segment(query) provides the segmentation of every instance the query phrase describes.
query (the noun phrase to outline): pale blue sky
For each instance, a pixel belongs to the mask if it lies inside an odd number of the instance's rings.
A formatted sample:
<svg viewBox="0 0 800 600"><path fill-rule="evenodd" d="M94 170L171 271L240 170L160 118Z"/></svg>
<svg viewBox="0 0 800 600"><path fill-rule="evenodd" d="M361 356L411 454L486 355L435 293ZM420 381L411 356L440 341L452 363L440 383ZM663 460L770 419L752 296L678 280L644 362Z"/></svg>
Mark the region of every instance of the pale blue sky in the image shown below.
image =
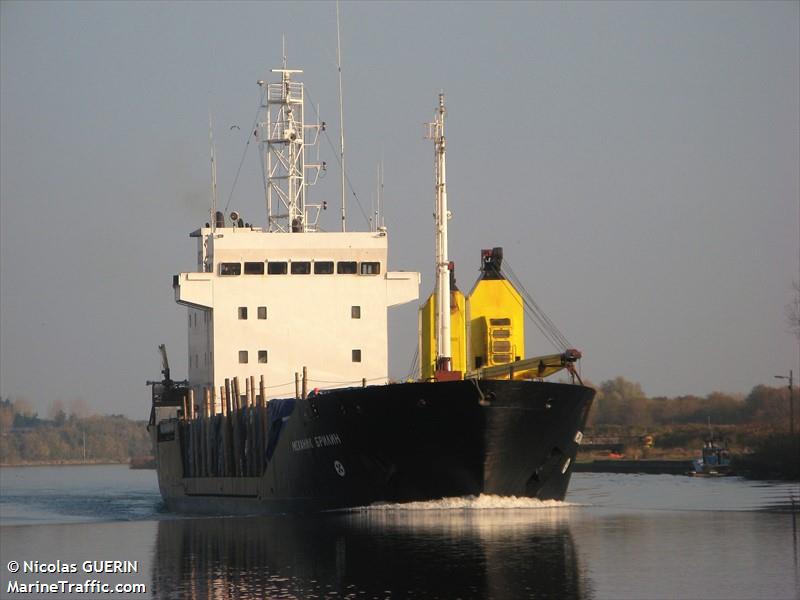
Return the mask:
<svg viewBox="0 0 800 600"><path fill-rule="evenodd" d="M345 3L341 4L348 175L368 212L382 155L392 268L422 271L424 295L432 284L433 149L421 125L432 118L439 90L446 92L451 245L460 286L468 290L477 274L480 247L504 246L511 266L570 341L584 352L583 374L596 383L619 375L640 382L648 395L706 394L715 390L743 393L799 366L797 341L788 331L784 310L800 272L800 8L798 2ZM29 397L44 415L50 401L82 398L96 411L146 417L149 398L143 381L159 376L158 343L167 343L175 376L186 375L186 311L172 302L171 275L193 267L195 247L188 233L207 219L209 178L207 116L210 104L215 117L221 203L226 203L259 97L255 82L281 63L281 37L285 32L290 67L303 68L310 99L319 104L334 144L338 134L335 4L331 3L1 2L0 16L0 395ZM415 348L416 308L412 304L391 313L390 372L405 377ZM255 148L250 149L231 205L253 222L263 223L263 192ZM313 196L338 208L338 175L334 167ZM547 353L553 349L530 327L528 353ZM364 228L363 219L351 201L350 228ZM321 158L333 167L337 159L324 139ZM337 210L329 210L322 225L336 230Z"/></svg>

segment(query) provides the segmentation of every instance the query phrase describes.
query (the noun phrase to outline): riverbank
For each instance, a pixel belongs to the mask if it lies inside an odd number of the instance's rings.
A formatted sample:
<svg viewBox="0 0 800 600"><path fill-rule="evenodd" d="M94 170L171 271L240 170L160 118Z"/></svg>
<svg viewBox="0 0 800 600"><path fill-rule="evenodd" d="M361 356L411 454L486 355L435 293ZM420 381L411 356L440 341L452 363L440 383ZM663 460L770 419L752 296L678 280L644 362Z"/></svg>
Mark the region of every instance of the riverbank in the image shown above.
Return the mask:
<svg viewBox="0 0 800 600"><path fill-rule="evenodd" d="M646 459L640 460L607 459L602 460L580 461L575 464L574 472L594 473L647 474L661 474L688 475L693 469L692 461L683 459L671 460Z"/></svg>
<svg viewBox="0 0 800 600"><path fill-rule="evenodd" d="M17 462L0 462L0 468L9 467L41 467L64 466L108 465L129 464L130 460L104 459L83 460L73 459L66 459L62 460L21 461Z"/></svg>

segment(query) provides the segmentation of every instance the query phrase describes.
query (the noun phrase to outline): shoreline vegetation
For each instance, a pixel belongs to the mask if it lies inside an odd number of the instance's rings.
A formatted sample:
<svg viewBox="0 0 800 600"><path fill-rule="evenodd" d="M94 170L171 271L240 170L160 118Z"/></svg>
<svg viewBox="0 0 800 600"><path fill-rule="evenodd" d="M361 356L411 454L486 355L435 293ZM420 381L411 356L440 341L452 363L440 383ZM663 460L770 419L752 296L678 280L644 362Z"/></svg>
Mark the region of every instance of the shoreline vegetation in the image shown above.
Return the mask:
<svg viewBox="0 0 800 600"><path fill-rule="evenodd" d="M29 403L0 399L0 466L28 466L98 464L119 464L128 463L134 458L152 455L151 443L144 420L132 420L121 415L91 416L79 416L75 411L68 415L60 407L47 419L41 418L29 408Z"/></svg>
<svg viewBox="0 0 800 600"><path fill-rule="evenodd" d="M130 464L129 460L120 461L104 460L103 459L91 460L87 459L86 461L74 459L69 459L65 460L29 461L23 461L12 463L0 462L0 469L4 468L31 467L74 466L96 466L109 465Z"/></svg>
<svg viewBox="0 0 800 600"><path fill-rule="evenodd" d="M733 395L715 392L706 396L646 397L639 384L618 377L595 386L597 393L584 433L584 441L577 458L578 470L587 471L591 462L598 462L597 468L611 460L640 461L641 465L660 461L670 468L669 462L687 462L699 455L704 442L713 434L715 440L730 449L736 474L757 479L779 479L800 480L800 427L795 426L794 439L789 434L789 390L785 387L755 386L748 395ZM0 466L40 466L133 463L134 468L144 463L153 454L145 420L133 420L120 415L88 416L75 409L68 414L59 402L50 407L49 418L40 418L26 399L0 399Z"/></svg>
<svg viewBox="0 0 800 600"><path fill-rule="evenodd" d="M735 474L755 479L773 479L800 480L800 431L795 417L794 437L790 436L790 395L788 387L755 386L746 396L714 392L705 396L648 397L638 383L618 377L595 386L597 393L584 433L584 441L577 461L582 464L595 460L655 461L660 460L687 461L700 456L704 442L712 435L715 441L726 446L731 452Z"/></svg>

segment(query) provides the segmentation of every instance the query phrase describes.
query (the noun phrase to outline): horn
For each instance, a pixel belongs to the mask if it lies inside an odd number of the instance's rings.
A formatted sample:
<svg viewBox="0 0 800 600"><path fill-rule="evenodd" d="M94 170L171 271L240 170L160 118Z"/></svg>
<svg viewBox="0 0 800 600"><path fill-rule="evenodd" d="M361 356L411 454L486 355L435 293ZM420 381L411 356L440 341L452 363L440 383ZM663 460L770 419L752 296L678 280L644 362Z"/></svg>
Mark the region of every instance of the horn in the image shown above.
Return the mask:
<svg viewBox="0 0 800 600"><path fill-rule="evenodd" d="M234 223L237 222L240 216L238 212L236 211L232 211L230 214L230 218Z"/></svg>

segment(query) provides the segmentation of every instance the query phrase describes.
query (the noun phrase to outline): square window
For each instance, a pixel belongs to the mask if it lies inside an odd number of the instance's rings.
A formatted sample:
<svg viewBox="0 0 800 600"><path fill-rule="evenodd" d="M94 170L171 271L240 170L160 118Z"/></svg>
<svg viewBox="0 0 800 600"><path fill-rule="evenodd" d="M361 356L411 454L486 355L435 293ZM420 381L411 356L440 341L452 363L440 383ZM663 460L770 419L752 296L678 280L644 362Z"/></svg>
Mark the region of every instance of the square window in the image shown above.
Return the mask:
<svg viewBox="0 0 800 600"><path fill-rule="evenodd" d="M359 349L353 349L352 352L352 362L361 362L361 350Z"/></svg>
<svg viewBox="0 0 800 600"><path fill-rule="evenodd" d="M351 318L356 319L360 319L361 317L361 310L360 306L352 306L351 309Z"/></svg>
<svg viewBox="0 0 800 600"><path fill-rule="evenodd" d="M219 272L221 276L233 276L241 274L241 263L220 263L219 268Z"/></svg>
<svg viewBox="0 0 800 600"><path fill-rule="evenodd" d="M246 274L253 275L257 274L264 275L264 262L258 261L260 262L244 262L244 273Z"/></svg>
<svg viewBox="0 0 800 600"><path fill-rule="evenodd" d="M288 264L284 261L278 261L274 262L270 261L267 265L267 270L268 274L272 275L276 275L287 274Z"/></svg>
<svg viewBox="0 0 800 600"><path fill-rule="evenodd" d="M357 262L353 261L339 261L337 264L337 274L355 274L357 271Z"/></svg>
<svg viewBox="0 0 800 600"><path fill-rule="evenodd" d="M242 350L238 352L239 358L239 363L242 364L247 364L248 362L248 351L244 350Z"/></svg>
<svg viewBox="0 0 800 600"><path fill-rule="evenodd" d="M258 353L258 362L263 364L268 362L268 354L267 350L259 350Z"/></svg>
<svg viewBox="0 0 800 600"><path fill-rule="evenodd" d="M267 307L265 306L259 306L257 310L257 318L263 320L267 319Z"/></svg>
<svg viewBox="0 0 800 600"><path fill-rule="evenodd" d="M311 263L308 261L301 261L297 262L291 262L291 274L299 275L300 274L311 274Z"/></svg>
<svg viewBox="0 0 800 600"><path fill-rule="evenodd" d="M238 318L241 320L245 320L248 318L248 314L247 307L238 307Z"/></svg>
<svg viewBox="0 0 800 600"><path fill-rule="evenodd" d="M334 265L333 261L318 261L314 263L314 274L332 274L333 272Z"/></svg>
<svg viewBox="0 0 800 600"><path fill-rule="evenodd" d="M362 275L367 274L380 274L380 262L362 262L360 271Z"/></svg>

